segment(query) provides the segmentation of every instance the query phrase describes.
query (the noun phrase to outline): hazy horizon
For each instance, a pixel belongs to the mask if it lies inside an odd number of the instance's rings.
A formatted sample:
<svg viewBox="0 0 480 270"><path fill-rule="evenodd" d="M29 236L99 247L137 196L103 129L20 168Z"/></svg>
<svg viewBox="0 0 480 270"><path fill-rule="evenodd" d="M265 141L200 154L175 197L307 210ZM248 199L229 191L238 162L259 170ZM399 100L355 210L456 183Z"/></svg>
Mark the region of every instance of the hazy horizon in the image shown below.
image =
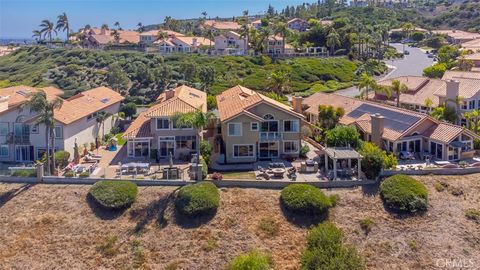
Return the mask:
<svg viewBox="0 0 480 270"><path fill-rule="evenodd" d="M179 0L175 1L159 0L139 0L135 1L121 0L105 0L101 1L87 0L0 0L0 39L31 39L33 29L39 29L39 25L44 18L56 23L58 14L66 12L72 29L76 31L87 24L94 26L99 26L106 22L111 28L116 21L120 22L121 27L125 29L135 29L139 22L145 25L155 24L164 22L165 15L177 19L199 18L202 12L206 11L209 17L230 17L242 15L243 10L248 10L250 15L257 15L264 14L269 4L280 10L289 5L297 5L307 2L316 2L305 0L224 0L220 1L210 0ZM60 32L58 36L64 38L66 33Z"/></svg>

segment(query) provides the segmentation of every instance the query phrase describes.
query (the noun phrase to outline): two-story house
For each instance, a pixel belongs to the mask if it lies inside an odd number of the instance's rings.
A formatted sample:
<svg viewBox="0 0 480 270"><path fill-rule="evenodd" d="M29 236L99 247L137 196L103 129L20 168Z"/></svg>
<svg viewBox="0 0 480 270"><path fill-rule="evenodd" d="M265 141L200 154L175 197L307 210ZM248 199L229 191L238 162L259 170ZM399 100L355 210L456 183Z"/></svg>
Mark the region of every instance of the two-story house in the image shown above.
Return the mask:
<svg viewBox="0 0 480 270"><path fill-rule="evenodd" d="M284 44L284 40L281 36L275 35L273 35L268 37L265 42L266 42L266 53L270 55L277 55L290 54L294 52L294 48L290 45L288 44Z"/></svg>
<svg viewBox="0 0 480 270"><path fill-rule="evenodd" d="M47 87L39 89L26 86L17 86L0 89L0 161L7 162L31 162L41 158L46 150L46 139L45 128L44 124L38 124L37 113L30 108L26 103L30 98L32 94L38 91L45 91L48 100L52 101L62 95L63 91L53 87ZM73 158L75 142L79 146L95 142L96 137L102 136L103 129L107 134L115 124L115 116L119 112L120 104L124 99L120 94L106 87L100 87L80 93L64 100L62 106L54 111L55 127L55 149L68 151ZM95 120L97 115L102 111L110 115L102 124Z"/></svg>
<svg viewBox="0 0 480 270"><path fill-rule="evenodd" d="M287 26L289 29L301 32L303 32L307 31L308 26L308 22L306 20L298 18L293 18L287 22Z"/></svg>
<svg viewBox="0 0 480 270"><path fill-rule="evenodd" d="M156 104L140 114L137 118L128 128L123 136L127 141L127 153L128 157L137 158L149 158L153 156L152 153L156 151L156 156L162 159L168 158L170 154L176 159L183 159L188 158L191 154L196 152L200 140L199 131L191 127L182 127L177 125L175 121L175 116L182 113L194 112L198 109L206 113L207 107L206 103L207 93L187 86L181 86L171 90L167 90L158 97Z"/></svg>
<svg viewBox="0 0 480 270"><path fill-rule="evenodd" d="M236 86L223 92L217 96L217 101L221 130L222 144L220 148L225 158L224 162L229 163L246 163L255 162L261 159L268 159L286 157L298 157L301 144L301 126L304 116L300 113L294 111L291 107L247 88L240 86Z"/></svg>
<svg viewBox="0 0 480 270"><path fill-rule="evenodd" d="M210 40L203 37L187 36L173 36L173 37L165 39L158 40L154 42L154 45L158 46L159 52L163 54L176 53L189 53L198 52L201 46L213 46L213 41Z"/></svg>
<svg viewBox="0 0 480 270"><path fill-rule="evenodd" d="M247 37L243 37L239 34L232 31L228 31L224 33L215 37L215 50L217 54L224 55L245 55L248 50L248 41Z"/></svg>
<svg viewBox="0 0 480 270"><path fill-rule="evenodd" d="M158 40L158 33L160 32L164 32L168 38L172 38L176 36L179 37L184 35L180 33L174 31L168 30L152 30L144 32L143 32L139 34L140 40L140 44L144 46L149 46L151 45Z"/></svg>

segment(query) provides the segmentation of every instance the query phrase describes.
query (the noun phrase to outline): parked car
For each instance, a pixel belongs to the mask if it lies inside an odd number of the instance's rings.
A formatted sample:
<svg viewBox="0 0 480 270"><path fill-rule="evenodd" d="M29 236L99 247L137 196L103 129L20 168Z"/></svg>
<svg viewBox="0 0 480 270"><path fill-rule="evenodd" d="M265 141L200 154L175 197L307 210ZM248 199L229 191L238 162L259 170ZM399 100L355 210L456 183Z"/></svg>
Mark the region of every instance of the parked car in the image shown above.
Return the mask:
<svg viewBox="0 0 480 270"><path fill-rule="evenodd" d="M401 151L399 154L399 158L403 160L407 160L411 159L409 160L415 159L415 158L412 152L406 151Z"/></svg>
<svg viewBox="0 0 480 270"><path fill-rule="evenodd" d="M436 56L434 54L430 53L426 56L429 58L433 58Z"/></svg>
<svg viewBox="0 0 480 270"><path fill-rule="evenodd" d="M409 55L411 53L407 50L405 50L404 53L404 55Z"/></svg>

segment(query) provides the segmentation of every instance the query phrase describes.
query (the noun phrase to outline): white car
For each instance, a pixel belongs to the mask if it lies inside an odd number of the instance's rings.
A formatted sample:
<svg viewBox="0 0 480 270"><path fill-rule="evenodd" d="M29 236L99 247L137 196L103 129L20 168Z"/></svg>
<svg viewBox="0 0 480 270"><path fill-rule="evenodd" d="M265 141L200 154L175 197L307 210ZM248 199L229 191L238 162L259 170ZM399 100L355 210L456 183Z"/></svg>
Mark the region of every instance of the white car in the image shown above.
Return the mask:
<svg viewBox="0 0 480 270"><path fill-rule="evenodd" d="M399 154L399 158L403 160L411 159L415 159L414 155L412 155L414 154L408 151L401 151Z"/></svg>

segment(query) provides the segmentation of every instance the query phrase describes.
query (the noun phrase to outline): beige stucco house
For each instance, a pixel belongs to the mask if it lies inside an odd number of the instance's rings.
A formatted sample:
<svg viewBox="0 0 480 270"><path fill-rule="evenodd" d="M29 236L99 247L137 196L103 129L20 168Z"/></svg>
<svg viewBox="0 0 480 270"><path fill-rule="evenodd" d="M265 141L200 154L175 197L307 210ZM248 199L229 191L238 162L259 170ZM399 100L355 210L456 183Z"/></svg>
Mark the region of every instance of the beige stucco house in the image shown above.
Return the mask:
<svg viewBox="0 0 480 270"><path fill-rule="evenodd" d="M48 100L59 98L64 92L54 87L36 88L25 86L8 87L0 90L0 162L31 162L41 158L46 150L45 126L37 123L37 114L25 105L32 94L38 91L45 91ZM67 99L63 99L62 107L54 111L55 125L55 149L60 150L66 150L73 157L74 146L75 142L80 146L93 143L98 136L102 136L103 130L108 133L115 124L115 120L119 110L120 104L124 99L120 94L106 87L98 87L78 94ZM111 115L102 123L96 122L96 116L102 111Z"/></svg>
<svg viewBox="0 0 480 270"><path fill-rule="evenodd" d="M228 31L215 37L215 50L217 54L222 55L243 55L247 53L248 49L248 41L247 37L243 37L239 34L232 31Z"/></svg>
<svg viewBox="0 0 480 270"><path fill-rule="evenodd" d="M162 159L168 158L170 154L176 159L188 159L192 153L196 152L200 138L198 130L191 127L180 127L176 125L174 116L183 113L195 112L197 109L206 112L207 108L206 101L207 95L205 92L186 86L181 86L171 90L167 90L158 97L157 103L139 115L126 131L123 136L127 141L127 156L133 158L149 158L155 155Z"/></svg>
<svg viewBox="0 0 480 270"><path fill-rule="evenodd" d="M220 149L226 163L247 163L254 162L261 159L269 159L285 157L298 157L301 144L301 126L304 116L300 113L296 112L289 106L274 100L247 88L240 86L236 86L225 91L221 94L217 96L217 101L221 131Z"/></svg>

